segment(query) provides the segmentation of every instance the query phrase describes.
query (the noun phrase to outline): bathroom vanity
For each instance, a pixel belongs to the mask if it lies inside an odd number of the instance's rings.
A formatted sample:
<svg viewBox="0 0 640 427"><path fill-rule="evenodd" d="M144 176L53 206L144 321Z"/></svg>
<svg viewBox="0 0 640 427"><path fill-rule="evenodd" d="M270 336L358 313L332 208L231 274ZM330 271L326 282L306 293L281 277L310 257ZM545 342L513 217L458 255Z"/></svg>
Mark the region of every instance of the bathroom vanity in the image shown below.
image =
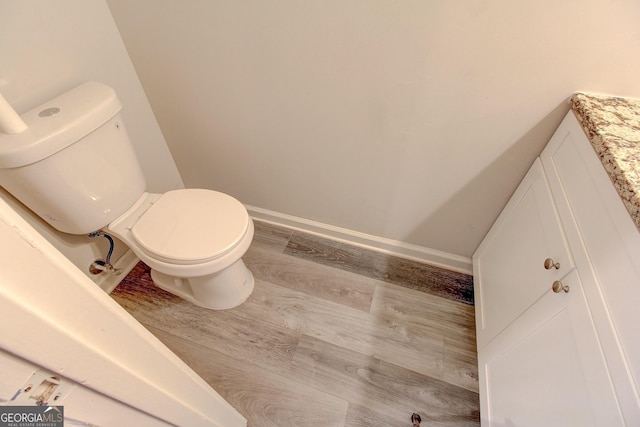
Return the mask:
<svg viewBox="0 0 640 427"><path fill-rule="evenodd" d="M591 426L636 426L640 425L640 307L640 101L628 99L578 93L571 98L572 107L540 156L535 162L473 256L481 414L482 426Z"/></svg>

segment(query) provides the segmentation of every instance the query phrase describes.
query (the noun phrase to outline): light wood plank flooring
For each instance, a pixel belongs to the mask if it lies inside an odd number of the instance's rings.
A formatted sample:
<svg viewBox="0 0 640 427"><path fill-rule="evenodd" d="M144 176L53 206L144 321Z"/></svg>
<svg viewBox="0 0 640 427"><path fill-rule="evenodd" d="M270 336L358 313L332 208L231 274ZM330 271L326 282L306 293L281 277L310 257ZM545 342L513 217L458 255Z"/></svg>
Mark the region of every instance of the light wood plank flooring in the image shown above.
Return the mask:
<svg viewBox="0 0 640 427"><path fill-rule="evenodd" d="M411 426L410 416L414 411L422 416L422 426L479 426L479 408L472 282L469 276L386 256L255 220L256 230L254 241L243 259L256 278L255 290L247 302L232 310L214 311L198 307L153 286L146 266L140 263L112 293L112 297L180 357L247 418L250 427L281 426Z"/></svg>

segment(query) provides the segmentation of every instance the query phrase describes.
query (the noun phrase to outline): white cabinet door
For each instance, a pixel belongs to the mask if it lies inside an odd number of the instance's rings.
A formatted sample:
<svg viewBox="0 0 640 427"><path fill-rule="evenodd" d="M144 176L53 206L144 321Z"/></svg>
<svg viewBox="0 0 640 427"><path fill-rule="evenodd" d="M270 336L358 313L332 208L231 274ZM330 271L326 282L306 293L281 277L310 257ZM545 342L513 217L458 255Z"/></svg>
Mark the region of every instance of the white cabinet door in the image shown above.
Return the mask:
<svg viewBox="0 0 640 427"><path fill-rule="evenodd" d="M551 283L567 274L573 267L571 258L565 243L564 236L540 161L537 159L474 255L474 295L476 306L476 324L478 347L480 349L546 293ZM559 268L544 269L544 261L548 258L559 264Z"/></svg>
<svg viewBox="0 0 640 427"><path fill-rule="evenodd" d="M571 112L564 120L543 152L541 157L564 228L576 266L581 275L582 283L615 386L628 425L640 426L640 342L638 331L640 316L638 305L640 301L640 235L588 139L574 116Z"/></svg>
<svg viewBox="0 0 640 427"><path fill-rule="evenodd" d="M574 269L562 280L562 284L568 287L568 292L552 292L552 281L544 281L547 290L541 298L521 316L483 349L478 353L482 426L563 426L615 426L624 425L618 407L608 373L577 273Z"/></svg>

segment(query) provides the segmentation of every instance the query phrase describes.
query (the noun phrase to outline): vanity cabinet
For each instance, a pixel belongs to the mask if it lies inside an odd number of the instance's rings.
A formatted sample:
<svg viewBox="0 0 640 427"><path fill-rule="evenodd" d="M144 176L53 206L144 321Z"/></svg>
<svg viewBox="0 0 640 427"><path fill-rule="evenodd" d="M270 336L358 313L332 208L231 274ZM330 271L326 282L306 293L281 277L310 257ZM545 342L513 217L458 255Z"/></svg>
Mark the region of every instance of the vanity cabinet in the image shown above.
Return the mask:
<svg viewBox="0 0 640 427"><path fill-rule="evenodd" d="M541 155L535 162L473 256L481 413L482 426L606 426L640 426L640 400L638 394L640 359L640 333L635 332L640 325L640 234L573 113L569 112Z"/></svg>

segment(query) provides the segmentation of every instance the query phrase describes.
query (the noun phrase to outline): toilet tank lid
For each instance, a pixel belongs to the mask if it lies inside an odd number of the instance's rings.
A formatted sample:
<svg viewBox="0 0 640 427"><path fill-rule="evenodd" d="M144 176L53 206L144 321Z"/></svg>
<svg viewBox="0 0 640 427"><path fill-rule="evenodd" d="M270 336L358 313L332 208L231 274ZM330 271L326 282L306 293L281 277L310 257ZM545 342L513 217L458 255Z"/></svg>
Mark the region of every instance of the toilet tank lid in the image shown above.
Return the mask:
<svg viewBox="0 0 640 427"><path fill-rule="evenodd" d="M142 216L131 229L132 234L141 249L150 256L163 261L181 264L193 264L205 262L222 256L233 249L244 236L247 230L250 219L245 207L236 199L226 194L210 190L201 189L172 190L162 195Z"/></svg>
<svg viewBox="0 0 640 427"><path fill-rule="evenodd" d="M0 168L12 168L24 166L34 163L48 157L78 141L108 121L121 110L121 104L114 90L107 85L95 82L86 82L39 106L20 116L28 127L25 131L15 134L7 134L0 132Z"/></svg>

